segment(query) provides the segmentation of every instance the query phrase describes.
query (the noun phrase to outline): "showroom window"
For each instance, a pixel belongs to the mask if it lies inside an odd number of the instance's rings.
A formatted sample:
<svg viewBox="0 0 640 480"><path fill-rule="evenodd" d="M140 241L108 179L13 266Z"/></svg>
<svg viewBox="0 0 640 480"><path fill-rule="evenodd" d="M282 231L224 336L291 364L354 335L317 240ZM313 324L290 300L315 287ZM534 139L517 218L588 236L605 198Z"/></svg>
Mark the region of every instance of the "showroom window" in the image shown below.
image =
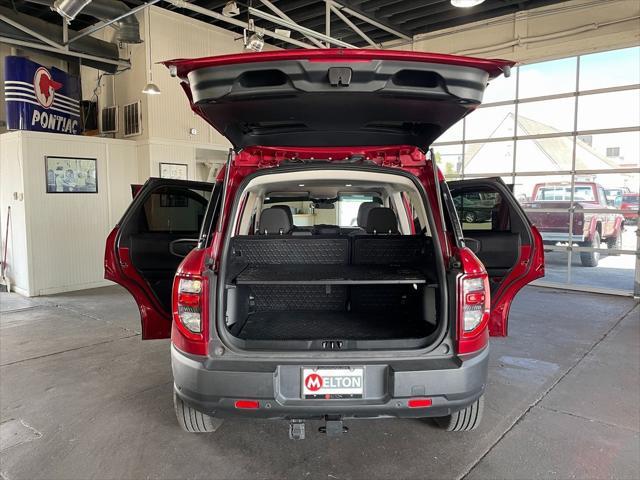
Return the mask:
<svg viewBox="0 0 640 480"><path fill-rule="evenodd" d="M512 186L514 194L545 239L546 259L546 276L536 283L587 290L640 295L640 262L637 255L640 239L637 235L638 203L623 200L637 199L640 186L640 47L628 48L519 66L513 69L511 78L498 78L486 90L483 105L440 137L434 145L436 159L448 180L494 176L499 177Z"/></svg>

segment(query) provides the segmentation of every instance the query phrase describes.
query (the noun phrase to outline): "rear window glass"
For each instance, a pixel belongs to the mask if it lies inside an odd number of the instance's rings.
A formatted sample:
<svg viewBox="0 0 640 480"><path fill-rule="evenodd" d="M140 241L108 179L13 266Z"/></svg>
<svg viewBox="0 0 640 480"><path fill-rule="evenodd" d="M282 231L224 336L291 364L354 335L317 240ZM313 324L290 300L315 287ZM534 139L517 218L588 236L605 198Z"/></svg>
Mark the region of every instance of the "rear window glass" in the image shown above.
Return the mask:
<svg viewBox="0 0 640 480"><path fill-rule="evenodd" d="M571 201L571 186L546 186L538 189L536 196L535 201ZM592 187L590 186L576 186L574 189L574 201L593 201L595 200Z"/></svg>
<svg viewBox="0 0 640 480"><path fill-rule="evenodd" d="M628 203L635 203L635 204L639 203L639 198L638 194L634 194L636 195L623 195L623 202Z"/></svg>
<svg viewBox="0 0 640 480"><path fill-rule="evenodd" d="M503 231L510 231L509 207L498 192L483 189L481 190L468 190L460 192L455 192L452 196L453 202L462 225L463 230L480 230Z"/></svg>
<svg viewBox="0 0 640 480"><path fill-rule="evenodd" d="M146 230L150 232L164 232L168 233L177 232L199 232L212 192L192 189L165 187L153 192L145 202L144 207L144 219L146 223Z"/></svg>

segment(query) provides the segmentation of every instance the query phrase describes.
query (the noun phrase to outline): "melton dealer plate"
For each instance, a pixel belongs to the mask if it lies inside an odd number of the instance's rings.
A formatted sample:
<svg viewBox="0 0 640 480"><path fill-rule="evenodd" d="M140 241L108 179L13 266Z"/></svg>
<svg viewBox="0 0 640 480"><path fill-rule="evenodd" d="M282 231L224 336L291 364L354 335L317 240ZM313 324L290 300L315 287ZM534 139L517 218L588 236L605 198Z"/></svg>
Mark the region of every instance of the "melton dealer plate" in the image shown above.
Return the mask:
<svg viewBox="0 0 640 480"><path fill-rule="evenodd" d="M364 369L360 367L321 367L317 368L303 367L302 372L302 398L307 399L333 399L356 398L362 398L364 390Z"/></svg>

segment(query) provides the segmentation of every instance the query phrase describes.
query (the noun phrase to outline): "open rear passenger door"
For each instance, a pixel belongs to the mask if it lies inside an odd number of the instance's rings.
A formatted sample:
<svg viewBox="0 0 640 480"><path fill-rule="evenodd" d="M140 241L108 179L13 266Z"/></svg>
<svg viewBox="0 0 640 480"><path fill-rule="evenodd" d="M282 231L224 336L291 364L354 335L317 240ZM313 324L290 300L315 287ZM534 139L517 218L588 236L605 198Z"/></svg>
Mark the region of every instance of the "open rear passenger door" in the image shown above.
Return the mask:
<svg viewBox="0 0 640 480"><path fill-rule="evenodd" d="M107 239L105 253L105 277L125 287L132 295L138 305L141 317L143 339L169 338L171 330L171 297L174 275L183 258L194 248L205 243L217 206L220 190L218 184L203 182L150 178L136 194L132 203Z"/></svg>
<svg viewBox="0 0 640 480"><path fill-rule="evenodd" d="M536 279L544 276L544 258L542 238L537 230L531 223L509 188L500 178L481 178L477 179L448 182L453 202L462 226L463 235L468 245L483 263L489 275L491 294L491 314L489 322L489 331L492 336L507 336L508 316L511 304L516 294L526 285Z"/></svg>

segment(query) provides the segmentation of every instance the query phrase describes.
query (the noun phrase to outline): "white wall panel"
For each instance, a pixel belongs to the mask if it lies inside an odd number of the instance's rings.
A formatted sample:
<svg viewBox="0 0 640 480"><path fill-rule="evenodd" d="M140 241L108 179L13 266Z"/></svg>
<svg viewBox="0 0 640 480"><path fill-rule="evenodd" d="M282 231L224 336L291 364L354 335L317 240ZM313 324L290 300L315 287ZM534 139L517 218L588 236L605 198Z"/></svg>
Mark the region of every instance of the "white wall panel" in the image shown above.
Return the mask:
<svg viewBox="0 0 640 480"><path fill-rule="evenodd" d="M6 209L7 197L16 213L12 221L13 234L19 239L24 235L26 241L14 242L13 259L20 272L28 268L28 280L23 293L30 295L37 295L82 289L109 284L103 277L103 258L105 239L131 200L129 184L139 182L135 142L32 132L13 132L2 136L2 165L10 167L2 172L2 209ZM97 194L46 194L45 156L59 156L97 158ZM24 178L24 215L20 215L20 208L13 199L11 186L18 182ZM12 143L18 143L18 153ZM26 244L24 253L20 250Z"/></svg>
<svg viewBox="0 0 640 480"><path fill-rule="evenodd" d="M8 274L13 283L13 288L20 293L26 294L29 286L29 264L27 256L28 246L27 232L25 227L26 221L21 149L22 145L17 134L2 134L0 138L0 221L2 237L2 248L4 249L5 236L7 231L7 215L8 207L11 207L11 216L9 224L8 248L7 252Z"/></svg>
<svg viewBox="0 0 640 480"><path fill-rule="evenodd" d="M151 7L150 13L151 23L151 49L154 80L162 91L161 95L149 99L150 137L158 139L173 139L185 142L217 145L226 149L229 145L226 140L203 120L192 112L178 79L171 78L165 66L158 63L165 60L177 58L192 58L242 52L243 46L241 41L235 41L235 34L194 19L158 8ZM192 128L196 128L197 134L189 134Z"/></svg>

